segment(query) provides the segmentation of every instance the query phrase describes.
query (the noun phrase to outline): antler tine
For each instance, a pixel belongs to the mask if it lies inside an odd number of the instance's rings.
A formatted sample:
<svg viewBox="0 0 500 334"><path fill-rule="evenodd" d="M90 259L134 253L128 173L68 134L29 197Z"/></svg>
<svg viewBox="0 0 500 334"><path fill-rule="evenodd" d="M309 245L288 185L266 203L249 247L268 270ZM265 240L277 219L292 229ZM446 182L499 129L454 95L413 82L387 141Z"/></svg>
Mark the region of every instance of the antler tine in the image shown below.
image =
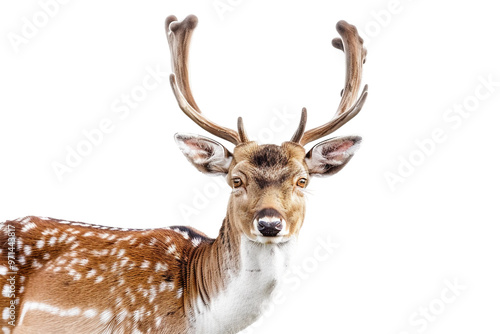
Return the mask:
<svg viewBox="0 0 500 334"><path fill-rule="evenodd" d="M307 112L306 108L303 108L301 114L299 125L296 131L292 137L290 141L291 142L299 144L304 134L305 129L307 120Z"/></svg>
<svg viewBox="0 0 500 334"><path fill-rule="evenodd" d="M247 142L249 141L248 137L244 128L242 117L238 117L237 123L237 127L240 140L243 142Z"/></svg>
<svg viewBox="0 0 500 334"><path fill-rule="evenodd" d="M166 27L167 38L170 50L172 63L172 70L174 73L170 75L170 82L175 96L182 111L191 119L202 128L216 136L224 139L236 145L248 141L248 139L245 134L244 129L239 130L239 133L231 129L226 128L216 124L205 117L196 103L192 94L189 82L188 63L189 47L192 34L197 25L198 21L197 17L193 15L187 16L183 21L179 22L176 17L172 15L166 18Z"/></svg>
<svg viewBox="0 0 500 334"><path fill-rule="evenodd" d="M300 142L301 146L327 135L335 131L359 113L366 99L368 87L366 84L361 94L357 99L361 83L362 71L362 65L364 64L366 56L366 50L363 46L363 40L359 35L355 26L349 24L345 21L338 21L336 28L341 37L332 40L332 46L345 52L346 58L346 65L345 86L341 93L342 98L336 113L333 119L325 124L305 132Z"/></svg>

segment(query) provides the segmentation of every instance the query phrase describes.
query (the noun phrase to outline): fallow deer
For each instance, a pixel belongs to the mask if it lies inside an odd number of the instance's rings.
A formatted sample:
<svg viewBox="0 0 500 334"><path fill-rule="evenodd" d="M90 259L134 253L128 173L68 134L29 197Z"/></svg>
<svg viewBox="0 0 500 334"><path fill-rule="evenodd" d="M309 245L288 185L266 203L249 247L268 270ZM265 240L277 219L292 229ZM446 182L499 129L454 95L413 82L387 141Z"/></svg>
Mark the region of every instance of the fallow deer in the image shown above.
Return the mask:
<svg viewBox="0 0 500 334"><path fill-rule="evenodd" d="M342 169L351 158L361 142L358 136L337 137L320 142L306 152L305 145L332 133L355 116L361 109L367 96L367 85L359 94L362 68L367 53L355 27L341 20L336 27L341 37L333 39L333 46L346 52L346 77L339 108L331 121L305 132L307 112L303 108L298 128L290 140L279 145L260 145L248 139L240 117L237 123L237 131L217 125L202 114L192 95L188 78L188 53L191 36L198 19L192 15L180 22L172 15L166 19L166 29L171 55L173 73L170 77L170 83L181 110L204 130L235 145L232 152L216 141L199 135L176 134L175 138L183 154L202 173L223 175L232 189L225 217L217 239L212 239L192 227L175 226L155 229L125 229L32 216L2 223L0 232L1 326L4 333L124 333L236 333L256 320L285 272L305 216L305 190L311 177L332 175Z"/></svg>

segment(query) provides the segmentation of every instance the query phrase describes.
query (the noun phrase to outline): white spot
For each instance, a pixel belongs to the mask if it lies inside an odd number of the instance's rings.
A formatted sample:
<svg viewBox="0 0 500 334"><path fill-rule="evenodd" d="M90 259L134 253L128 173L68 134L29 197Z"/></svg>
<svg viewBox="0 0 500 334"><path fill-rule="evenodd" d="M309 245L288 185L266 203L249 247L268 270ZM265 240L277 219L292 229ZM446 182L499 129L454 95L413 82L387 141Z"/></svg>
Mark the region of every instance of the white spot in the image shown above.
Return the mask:
<svg viewBox="0 0 500 334"><path fill-rule="evenodd" d="M125 249L120 249L120 251L119 251L117 256L120 257L122 257L125 253L126 252Z"/></svg>
<svg viewBox="0 0 500 334"><path fill-rule="evenodd" d="M155 323L155 324L157 328L160 327L162 320L162 318L158 316L157 318L156 316Z"/></svg>
<svg viewBox="0 0 500 334"><path fill-rule="evenodd" d="M180 299L182 297L183 293L183 288L179 288L177 292L177 296L176 294L177 299Z"/></svg>
<svg viewBox="0 0 500 334"><path fill-rule="evenodd" d="M36 244L36 246L38 249L42 249L43 248L45 243L44 239L40 239L42 240L38 240Z"/></svg>
<svg viewBox="0 0 500 334"><path fill-rule="evenodd" d="M36 269L39 269L43 267L43 265L36 260L38 259L34 259L32 263L32 267Z"/></svg>
<svg viewBox="0 0 500 334"><path fill-rule="evenodd" d="M89 278L95 275L96 274L96 270L94 269L91 270L87 273L86 278Z"/></svg>
<svg viewBox="0 0 500 334"><path fill-rule="evenodd" d="M155 298L156 298L157 292L155 286L151 286L149 292L149 297L150 295L149 302L150 303L152 303Z"/></svg>
<svg viewBox="0 0 500 334"><path fill-rule="evenodd" d="M50 246L54 246L56 242L57 238L55 237L51 237L50 241L49 239L49 244Z"/></svg>
<svg viewBox="0 0 500 334"><path fill-rule="evenodd" d="M172 254L176 252L176 246L177 245L173 244L169 246L167 250L168 255L169 254Z"/></svg>
<svg viewBox="0 0 500 334"><path fill-rule="evenodd" d="M92 232L86 232L86 233L82 235L85 237L94 236L94 233Z"/></svg>
<svg viewBox="0 0 500 334"><path fill-rule="evenodd" d="M194 247L196 247L201 243L201 239L199 238L194 238L193 240L192 238L192 243Z"/></svg>
<svg viewBox="0 0 500 334"><path fill-rule="evenodd" d="M48 260L50 258L50 254L49 253L45 253L43 257L44 260Z"/></svg>
<svg viewBox="0 0 500 334"><path fill-rule="evenodd" d="M22 265L26 264L26 260L25 256L21 255L22 256L19 256L18 260L21 265Z"/></svg>
<svg viewBox="0 0 500 334"><path fill-rule="evenodd" d="M182 235L186 240L189 239L189 235L187 231L182 231L177 228L175 228L172 230Z"/></svg>
<svg viewBox="0 0 500 334"><path fill-rule="evenodd" d="M70 236L70 237L66 239L66 244L70 243L76 240L76 236Z"/></svg>
<svg viewBox="0 0 500 334"><path fill-rule="evenodd" d="M88 318L93 318L99 313L94 309L89 309L85 311L84 310L83 315Z"/></svg>
<svg viewBox="0 0 500 334"><path fill-rule="evenodd" d="M64 233L60 236L59 241L60 242L64 241L67 237L67 235L68 234Z"/></svg>
<svg viewBox="0 0 500 334"><path fill-rule="evenodd" d="M112 317L112 315L111 311L107 310L103 311L100 317L102 323L103 321L104 323L109 321Z"/></svg>
<svg viewBox="0 0 500 334"><path fill-rule="evenodd" d="M3 266L0 266L0 275L6 275L8 270L7 271L7 267Z"/></svg>
<svg viewBox="0 0 500 334"><path fill-rule="evenodd" d="M155 267L155 271L157 272L162 271L166 271L168 268L167 264L162 263L158 262L157 262Z"/></svg>
<svg viewBox="0 0 500 334"><path fill-rule="evenodd" d="M31 222L27 224L22 228L21 232L26 232L36 227L37 225L34 223Z"/></svg>
<svg viewBox="0 0 500 334"><path fill-rule="evenodd" d="M57 234L58 230L59 229L54 228L54 229L47 228L47 229L40 233L43 235L48 235Z"/></svg>
<svg viewBox="0 0 500 334"><path fill-rule="evenodd" d="M99 283L103 281L104 279L104 277L102 276L98 276L97 278L96 276L95 283Z"/></svg>
<svg viewBox="0 0 500 334"><path fill-rule="evenodd" d="M22 313L20 317L18 325L20 325L22 322L26 313L32 310L37 310L49 313L55 315L63 317L69 316L69 317L81 315L81 311L79 308L63 309L45 303L33 302L24 302Z"/></svg>
<svg viewBox="0 0 500 334"><path fill-rule="evenodd" d="M11 334L11 329L9 327L3 326L5 327L2 327L3 334Z"/></svg>
<svg viewBox="0 0 500 334"><path fill-rule="evenodd" d="M31 254L31 246L29 245L25 245L24 248L24 253L28 256L32 255Z"/></svg>
<svg viewBox="0 0 500 334"><path fill-rule="evenodd" d="M73 225L78 226L89 227L93 225L85 223L80 223L74 222L70 224ZM96 227L95 225L94 227Z"/></svg>
<svg viewBox="0 0 500 334"><path fill-rule="evenodd" d="M139 322L141 320L143 313L141 310L135 310L133 313L133 317L135 322Z"/></svg>
<svg viewBox="0 0 500 334"><path fill-rule="evenodd" d="M141 265L141 268L145 269L149 268L150 262L146 260L145 259Z"/></svg>
<svg viewBox="0 0 500 334"><path fill-rule="evenodd" d="M7 307L5 307L2 313L2 316L3 320L7 320L9 317L9 308Z"/></svg>

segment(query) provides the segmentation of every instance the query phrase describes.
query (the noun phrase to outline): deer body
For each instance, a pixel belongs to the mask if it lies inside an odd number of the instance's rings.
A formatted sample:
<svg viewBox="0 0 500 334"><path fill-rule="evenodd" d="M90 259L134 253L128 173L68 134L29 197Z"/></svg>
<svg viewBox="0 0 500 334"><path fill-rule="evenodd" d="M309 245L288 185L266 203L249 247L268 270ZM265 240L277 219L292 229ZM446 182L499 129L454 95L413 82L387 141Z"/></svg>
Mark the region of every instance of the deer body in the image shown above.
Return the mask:
<svg viewBox="0 0 500 334"><path fill-rule="evenodd" d="M227 211L218 238L212 239L191 227L176 226L156 229L125 229L45 218L31 217L6 222L0 225L0 287L3 291L0 297L1 327L4 333L24 334L29 333L109 333L216 334L238 333L257 319L285 274L305 216L305 189L311 177L335 174L347 164L359 146L362 138L354 136L337 137L320 142L306 152L305 145L335 131L359 112L367 96L366 85L358 99L362 66L366 53L355 27L341 21L336 25L342 39L333 39L333 45L346 53L346 81L339 108L333 119L321 126L305 131L307 112L303 109L299 126L291 140L278 145L260 145L248 139L240 117L236 131L215 124L202 114L191 93L188 77L187 58L191 34L197 23L196 17L190 16L180 23L171 15L166 21L167 35L171 53L173 74L169 77L174 94L182 111L205 130L236 145L232 152L212 139L196 135L176 134L175 140L188 161L203 173L224 176L231 190Z"/></svg>
<svg viewBox="0 0 500 334"><path fill-rule="evenodd" d="M36 217L28 217L15 221L5 222L0 233L0 244L7 244L8 238L5 227L13 226L16 233L16 240L18 267L16 272L18 308L13 333L173 333L235 333L253 322L260 314L263 305L270 296L286 266L289 246L284 247L270 257L261 249L270 246L256 244L248 240L240 240L228 230L223 228L219 237L214 240L191 228L183 227L143 230L121 229ZM0 305L8 305L11 298L3 292ZM2 256L0 270L10 271ZM227 242L232 239L230 250Z"/></svg>

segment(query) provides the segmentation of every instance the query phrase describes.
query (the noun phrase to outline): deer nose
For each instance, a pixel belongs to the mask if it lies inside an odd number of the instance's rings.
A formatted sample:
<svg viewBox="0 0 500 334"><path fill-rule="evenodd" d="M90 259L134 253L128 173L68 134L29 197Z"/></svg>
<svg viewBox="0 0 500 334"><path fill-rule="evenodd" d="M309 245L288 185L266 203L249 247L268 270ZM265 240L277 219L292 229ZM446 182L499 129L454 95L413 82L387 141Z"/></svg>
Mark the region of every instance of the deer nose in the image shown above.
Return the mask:
<svg viewBox="0 0 500 334"><path fill-rule="evenodd" d="M258 221L258 230L265 236L275 236L281 231L283 227L281 221L282 220L272 221L267 221L262 219Z"/></svg>
<svg viewBox="0 0 500 334"><path fill-rule="evenodd" d="M281 214L277 210L273 209L263 209L258 212L256 216L257 224L257 229L263 236L272 237L276 236L283 228L284 222Z"/></svg>

